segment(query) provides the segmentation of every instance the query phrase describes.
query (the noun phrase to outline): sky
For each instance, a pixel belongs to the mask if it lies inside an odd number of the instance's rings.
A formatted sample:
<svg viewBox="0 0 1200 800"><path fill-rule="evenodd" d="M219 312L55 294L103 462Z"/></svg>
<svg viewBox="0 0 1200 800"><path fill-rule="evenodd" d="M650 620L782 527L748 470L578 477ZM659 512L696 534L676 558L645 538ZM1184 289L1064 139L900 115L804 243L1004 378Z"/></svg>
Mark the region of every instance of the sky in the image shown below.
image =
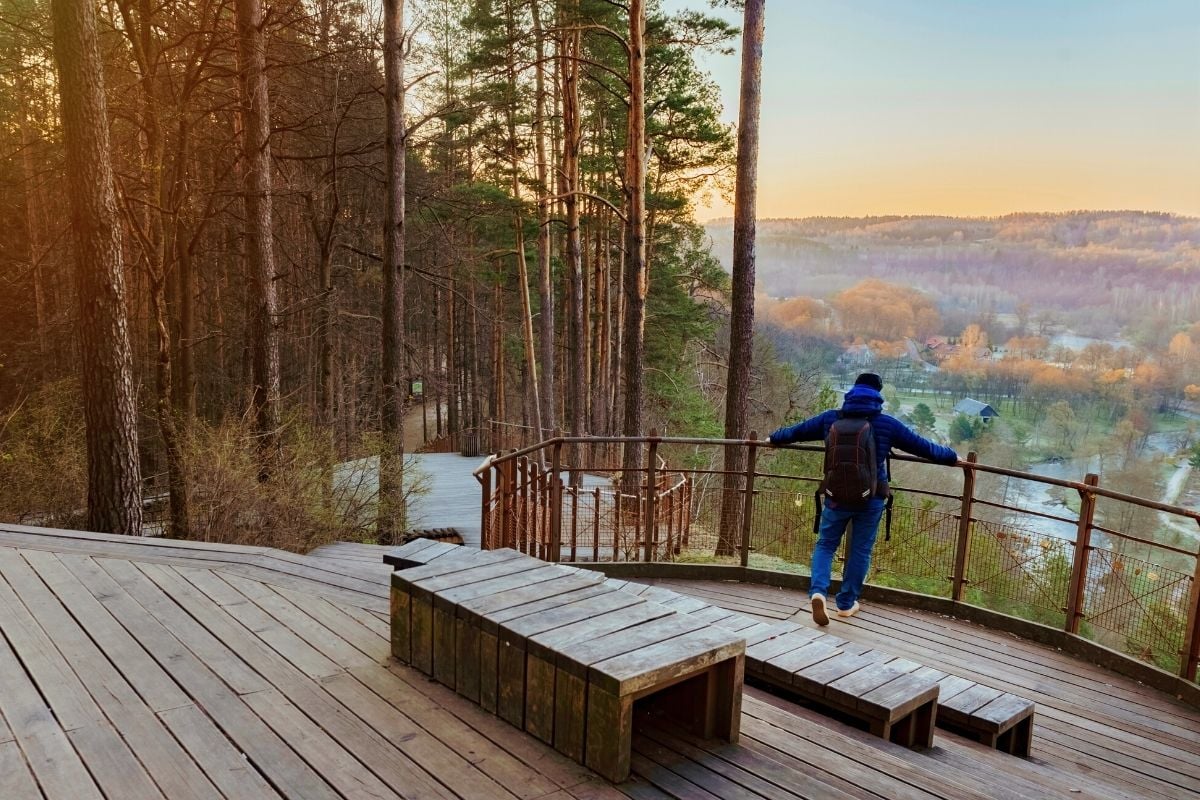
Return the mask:
<svg viewBox="0 0 1200 800"><path fill-rule="evenodd" d="M1012 212L1090 209L1137 209L1200 216L1200 3L1196 0L768 0L763 64L758 213L759 218L927 213L989 217ZM720 85L727 120L736 123L740 60L740 36L733 55L702 55L701 61ZM662 0L665 9L711 10L707 0ZM719 199L700 209L701 220L731 214L731 207ZM718 11L723 16L740 26L740 13Z"/></svg>

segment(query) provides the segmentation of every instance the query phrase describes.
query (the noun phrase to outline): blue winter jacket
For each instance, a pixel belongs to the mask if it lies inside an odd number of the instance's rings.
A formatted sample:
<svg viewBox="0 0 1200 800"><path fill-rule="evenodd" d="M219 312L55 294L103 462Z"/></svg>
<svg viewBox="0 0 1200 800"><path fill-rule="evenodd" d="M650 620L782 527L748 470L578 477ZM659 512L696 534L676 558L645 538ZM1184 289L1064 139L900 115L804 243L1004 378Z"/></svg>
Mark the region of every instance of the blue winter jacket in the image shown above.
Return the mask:
<svg viewBox="0 0 1200 800"><path fill-rule="evenodd" d="M846 393L841 411L842 415L864 417L870 420L875 437L879 481L889 481L885 462L893 447L940 464L953 465L959 460L955 450L930 441L918 435L898 420L882 413L883 398L879 392L869 386L855 385ZM779 429L770 435L769 442L779 445L809 441L823 441L834 423L839 417L839 411L832 409L792 426Z"/></svg>

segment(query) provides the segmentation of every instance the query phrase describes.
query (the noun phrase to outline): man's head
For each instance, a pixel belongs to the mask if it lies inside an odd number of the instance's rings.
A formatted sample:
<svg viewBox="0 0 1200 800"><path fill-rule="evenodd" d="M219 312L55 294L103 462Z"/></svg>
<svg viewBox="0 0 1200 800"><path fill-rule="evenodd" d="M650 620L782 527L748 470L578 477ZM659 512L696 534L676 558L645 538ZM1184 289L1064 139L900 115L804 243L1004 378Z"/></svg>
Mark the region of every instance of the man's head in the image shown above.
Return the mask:
<svg viewBox="0 0 1200 800"><path fill-rule="evenodd" d="M860 385L869 387L877 391L882 391L883 383L879 375L874 373L861 373L855 380L855 385Z"/></svg>

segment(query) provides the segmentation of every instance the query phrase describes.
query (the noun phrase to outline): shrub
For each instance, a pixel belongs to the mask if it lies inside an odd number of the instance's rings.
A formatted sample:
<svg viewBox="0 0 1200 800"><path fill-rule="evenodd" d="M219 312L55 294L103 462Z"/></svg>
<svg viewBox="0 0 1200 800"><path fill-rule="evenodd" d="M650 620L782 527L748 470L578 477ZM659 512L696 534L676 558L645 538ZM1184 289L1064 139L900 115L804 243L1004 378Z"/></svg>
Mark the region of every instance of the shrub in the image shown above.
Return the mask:
<svg viewBox="0 0 1200 800"><path fill-rule="evenodd" d="M7 522L78 529L86 523L87 486L87 469L85 428L78 385L74 380L63 380L44 385L5 412L0 413L0 519Z"/></svg>

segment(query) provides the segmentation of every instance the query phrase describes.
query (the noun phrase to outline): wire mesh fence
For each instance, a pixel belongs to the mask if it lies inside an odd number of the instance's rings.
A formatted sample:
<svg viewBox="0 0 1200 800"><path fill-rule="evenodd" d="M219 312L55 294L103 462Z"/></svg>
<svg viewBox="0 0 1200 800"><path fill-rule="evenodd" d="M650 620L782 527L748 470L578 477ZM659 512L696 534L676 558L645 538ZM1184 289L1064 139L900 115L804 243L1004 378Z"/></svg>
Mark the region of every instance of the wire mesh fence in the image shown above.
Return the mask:
<svg viewBox="0 0 1200 800"><path fill-rule="evenodd" d="M891 515L890 537L880 530L868 582L955 600L1059 628L1194 679L1200 646L1195 537L1187 537L1200 518L1195 512L1128 497L1096 486L1040 477L971 463L952 468L904 464ZM489 460L479 474L484 486L484 547L509 546L550 561L679 561L733 564L807 574L816 538L816 460L773 452L756 441L735 443L747 448L770 454L747 472L727 473L720 468L727 441L643 439L640 467L623 470L620 440L589 441L558 439ZM844 557L845 541L833 566L837 578Z"/></svg>

